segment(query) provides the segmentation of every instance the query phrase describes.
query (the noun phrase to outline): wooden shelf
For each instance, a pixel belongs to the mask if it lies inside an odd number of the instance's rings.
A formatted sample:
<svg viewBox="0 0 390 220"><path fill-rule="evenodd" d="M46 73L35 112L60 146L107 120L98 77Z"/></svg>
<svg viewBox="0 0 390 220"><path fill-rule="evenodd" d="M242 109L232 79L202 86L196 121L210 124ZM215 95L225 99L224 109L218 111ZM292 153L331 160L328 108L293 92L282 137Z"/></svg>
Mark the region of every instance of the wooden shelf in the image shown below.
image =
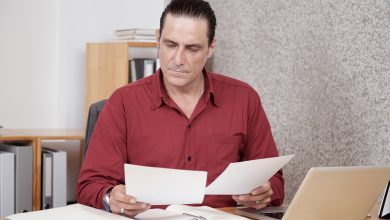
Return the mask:
<svg viewBox="0 0 390 220"><path fill-rule="evenodd" d="M33 202L32 200L33 208L32 206L33 211L41 209L41 203L42 169L42 140L80 140L80 158L82 158L84 141L84 130L76 130L54 129L6 129L2 128L0 131L0 141L26 141L32 145L33 151L33 165L32 163L33 171Z"/></svg>
<svg viewBox="0 0 390 220"><path fill-rule="evenodd" d="M91 104L101 100L106 99L111 95L113 91L121 86L128 84L129 80L129 47L153 48L157 48L157 43L149 42L103 42L101 43L87 43L86 54L86 87L85 98L86 96L85 105L85 118L87 118L88 110Z"/></svg>

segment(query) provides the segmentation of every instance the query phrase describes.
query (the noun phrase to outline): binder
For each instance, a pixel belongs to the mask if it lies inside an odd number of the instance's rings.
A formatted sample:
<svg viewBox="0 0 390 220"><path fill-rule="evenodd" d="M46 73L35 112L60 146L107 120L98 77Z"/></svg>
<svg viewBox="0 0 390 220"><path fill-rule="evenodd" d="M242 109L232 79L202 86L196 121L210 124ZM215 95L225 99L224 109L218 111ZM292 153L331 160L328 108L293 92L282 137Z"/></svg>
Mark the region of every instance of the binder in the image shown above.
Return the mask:
<svg viewBox="0 0 390 220"><path fill-rule="evenodd" d="M42 209L61 207L67 205L67 157L66 152L62 151L52 150L54 149L43 148L42 161Z"/></svg>
<svg viewBox="0 0 390 220"><path fill-rule="evenodd" d="M52 196L52 188L51 190L52 182L52 175L51 177L52 171L52 158L49 153L44 153L43 151L42 156L42 200L41 205L42 203L42 209L46 209L51 208L52 204L51 200Z"/></svg>
<svg viewBox="0 0 390 220"><path fill-rule="evenodd" d="M13 153L5 152L0 151L0 217L7 216L13 214L15 209L14 199L15 187L14 189L15 173L15 169L14 165L15 161L15 156Z"/></svg>
<svg viewBox="0 0 390 220"><path fill-rule="evenodd" d="M46 140L41 143L46 148L48 148L66 152L67 162L67 175L66 180L67 184L67 204L77 203L76 194L76 187L79 174L80 166L80 162L82 158L80 158L80 140Z"/></svg>
<svg viewBox="0 0 390 220"><path fill-rule="evenodd" d="M16 143L8 144L0 143L0 150L15 153L15 188L14 199L15 213L23 212L32 211L32 195L33 179L32 175L33 171L33 153L32 146L20 144L21 143Z"/></svg>
<svg viewBox="0 0 390 220"><path fill-rule="evenodd" d="M390 181L389 181L386 186L385 189L381 203L378 215L379 218L390 219Z"/></svg>
<svg viewBox="0 0 390 220"><path fill-rule="evenodd" d="M156 61L155 59L145 58L135 58L131 60L130 59L129 79L133 82L139 79L152 75L156 70Z"/></svg>

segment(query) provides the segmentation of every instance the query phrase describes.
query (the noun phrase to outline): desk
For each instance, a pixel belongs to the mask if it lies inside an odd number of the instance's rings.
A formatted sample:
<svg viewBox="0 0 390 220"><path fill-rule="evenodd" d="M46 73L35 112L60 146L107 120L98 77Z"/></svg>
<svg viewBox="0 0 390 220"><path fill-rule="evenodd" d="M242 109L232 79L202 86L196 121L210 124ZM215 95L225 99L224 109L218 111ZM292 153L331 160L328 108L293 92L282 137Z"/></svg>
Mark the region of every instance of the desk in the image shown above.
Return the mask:
<svg viewBox="0 0 390 220"><path fill-rule="evenodd" d="M6 129L2 128L0 131L0 142L15 142L20 141L27 142L32 145L33 151L33 196L32 194L33 199L32 203L33 205L32 210L41 210L41 175L42 163L41 165L42 157L42 140L80 140L80 158L82 158L83 149L84 141L84 130L76 130L54 129Z"/></svg>
<svg viewBox="0 0 390 220"><path fill-rule="evenodd" d="M378 216L379 205L380 206L379 204L375 204L371 210L369 216L371 217L368 217L364 220L382 220L376 216ZM233 214L235 214L235 208L233 207L226 207L222 208L218 208L219 210L227 212Z"/></svg>

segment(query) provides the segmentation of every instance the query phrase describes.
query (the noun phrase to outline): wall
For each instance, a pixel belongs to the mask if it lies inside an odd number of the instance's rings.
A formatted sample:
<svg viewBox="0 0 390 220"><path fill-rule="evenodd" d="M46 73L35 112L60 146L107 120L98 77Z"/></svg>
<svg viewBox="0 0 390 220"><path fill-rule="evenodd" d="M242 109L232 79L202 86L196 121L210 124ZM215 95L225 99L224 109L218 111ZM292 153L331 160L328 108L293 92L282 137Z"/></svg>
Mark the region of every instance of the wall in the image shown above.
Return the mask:
<svg viewBox="0 0 390 220"><path fill-rule="evenodd" d="M159 18L164 6L164 0L85 0L81 1L71 0L38 0L33 2L25 0L0 0L0 99L2 100L0 108L0 125L10 128L84 128L84 82L85 44L88 42L111 41L115 29L136 27L145 28L159 28Z"/></svg>
<svg viewBox="0 0 390 220"><path fill-rule="evenodd" d="M58 69L59 57L58 32L56 31L58 24L58 1L48 0L31 1L25 0L0 0L0 101L0 125L7 127L55 127L58 123Z"/></svg>
<svg viewBox="0 0 390 220"><path fill-rule="evenodd" d="M60 115L62 116L61 127L71 128L84 126L85 88L85 46L87 42L95 42L108 41L112 40L113 31L117 29L136 28L152 28L157 29L159 26L159 19L164 6L163 0L113 0L85 0L81 1L75 0L62 0L60 6L62 12L60 16L61 24L61 28L60 32L62 37L60 43L61 54L60 63L60 99L65 101L59 103Z"/></svg>
<svg viewBox="0 0 390 220"><path fill-rule="evenodd" d="M270 121L280 154L297 154L285 169L287 202L291 199L309 168L315 166L376 165L386 165L390 164L390 50L390 2L385 0L373 1L358 0L336 1L305 0L301 1L244 0L236 1L210 0L217 16L217 51L211 63L212 69L248 82L260 93L264 107Z"/></svg>

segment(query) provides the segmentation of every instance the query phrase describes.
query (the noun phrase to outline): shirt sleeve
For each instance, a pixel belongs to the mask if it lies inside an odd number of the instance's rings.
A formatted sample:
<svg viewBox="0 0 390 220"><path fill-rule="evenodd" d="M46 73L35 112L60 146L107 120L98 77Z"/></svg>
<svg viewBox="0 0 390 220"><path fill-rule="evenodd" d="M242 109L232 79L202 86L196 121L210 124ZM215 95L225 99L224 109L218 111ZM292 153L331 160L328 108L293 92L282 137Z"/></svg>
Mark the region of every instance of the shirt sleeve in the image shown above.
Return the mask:
<svg viewBox="0 0 390 220"><path fill-rule="evenodd" d="M119 184L124 184L124 164L126 161L126 124L125 113L123 105L123 100L118 90L108 100L100 113L91 138L80 172L76 190L78 203L102 209L103 205L102 201L104 196L109 189Z"/></svg>
<svg viewBox="0 0 390 220"><path fill-rule="evenodd" d="M276 157L279 156L272 134L270 125L263 108L261 104L260 98L256 91L250 90L248 98L248 107L247 134L245 140L245 150L243 151L242 160L250 160L262 158ZM275 175L271 177L270 181L273 192L274 192L272 198L271 205L280 205L283 203L284 195L284 184L283 173L280 169Z"/></svg>

